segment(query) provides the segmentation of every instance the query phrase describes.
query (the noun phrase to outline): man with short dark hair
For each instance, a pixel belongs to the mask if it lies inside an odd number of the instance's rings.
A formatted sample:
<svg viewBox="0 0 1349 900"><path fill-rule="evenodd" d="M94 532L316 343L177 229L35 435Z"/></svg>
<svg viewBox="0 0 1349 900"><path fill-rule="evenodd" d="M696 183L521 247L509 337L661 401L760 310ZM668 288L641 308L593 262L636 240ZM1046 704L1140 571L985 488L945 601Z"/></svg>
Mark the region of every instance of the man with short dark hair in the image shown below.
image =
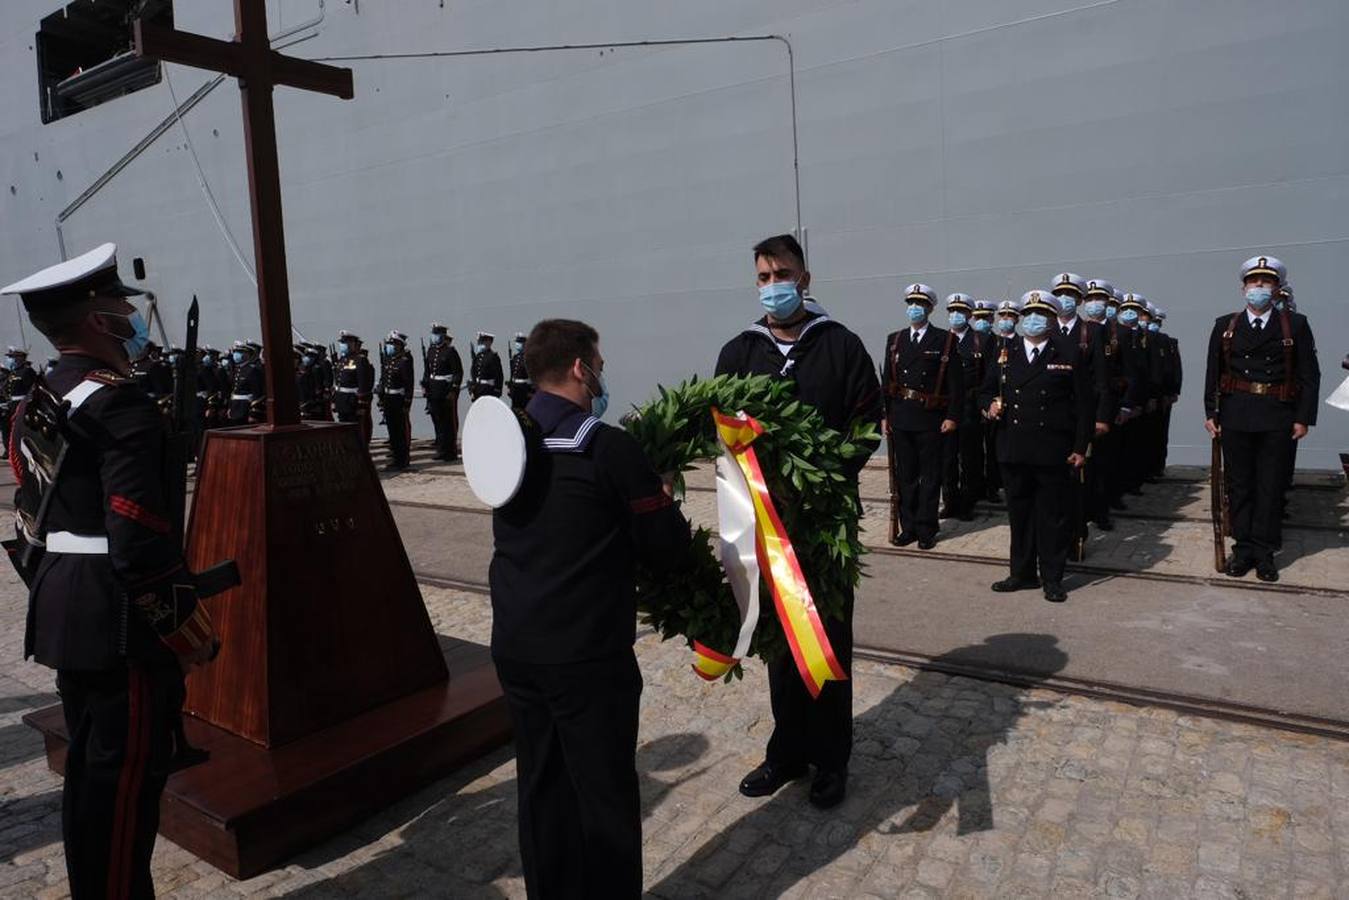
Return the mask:
<svg viewBox="0 0 1349 900"><path fill-rule="evenodd" d="M766 375L795 382L799 398L819 411L826 427L848 436L856 423L880 421L880 389L873 363L860 339L805 296L812 280L800 245L793 236L785 233L760 242L753 250L759 296L764 315L722 347L715 374ZM788 782L806 775L809 765L817 767L809 798L819 808L833 807L844 799L852 739L851 679L853 597L848 596L843 620L830 619L823 622L828 639L849 680L827 682L815 700L803 684L790 653L767 665L774 725L763 762L740 783L740 793L751 797L771 795ZM856 457L844 475L855 484L867 456Z"/></svg>
<svg viewBox="0 0 1349 900"><path fill-rule="evenodd" d="M526 363L538 389L524 412L529 462L518 494L493 514L494 552L489 571L493 612L492 653L511 715L517 752L520 846L527 892L534 897L638 897L642 890L641 815L635 759L642 680L633 649L636 622L635 563L661 571L681 559L690 539L688 524L632 436L600 421L609 401L597 332L584 322L546 319L535 326L525 345Z"/></svg>
<svg viewBox="0 0 1349 900"><path fill-rule="evenodd" d="M113 244L105 244L87 253L43 270L0 291L19 294L34 324L62 353L55 368L20 409L14 425L17 453L19 544L32 547L36 560L13 556L30 591L23 655L54 669L69 738L63 792L62 831L71 896L81 898L154 896L150 867L163 788L173 761L173 728L181 708L183 671L211 659L218 643L172 527L164 480L166 437L162 415L127 375L149 336L144 318L125 297L139 293L120 283ZM65 427L50 428L50 410L64 409ZM30 408L38 427L27 424Z"/></svg>

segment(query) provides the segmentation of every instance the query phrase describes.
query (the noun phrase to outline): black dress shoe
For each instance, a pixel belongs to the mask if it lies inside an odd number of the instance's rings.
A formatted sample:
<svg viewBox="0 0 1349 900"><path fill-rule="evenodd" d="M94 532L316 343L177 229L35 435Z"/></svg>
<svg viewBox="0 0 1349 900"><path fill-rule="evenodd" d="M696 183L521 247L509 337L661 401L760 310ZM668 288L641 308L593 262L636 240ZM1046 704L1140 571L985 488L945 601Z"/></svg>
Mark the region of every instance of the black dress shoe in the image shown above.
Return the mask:
<svg viewBox="0 0 1349 900"><path fill-rule="evenodd" d="M1244 577L1255 565L1254 561L1246 557L1240 556L1235 556L1229 560L1224 572L1227 576L1237 578Z"/></svg>
<svg viewBox="0 0 1349 900"><path fill-rule="evenodd" d="M817 773L812 783L809 796L809 800L812 805L821 809L828 809L838 805L845 799L847 775L846 770L822 770Z"/></svg>
<svg viewBox="0 0 1349 900"><path fill-rule="evenodd" d="M1263 582L1271 583L1279 581L1279 573L1272 559L1267 558L1256 563L1256 574L1258 579Z"/></svg>
<svg viewBox="0 0 1349 900"><path fill-rule="evenodd" d="M936 539L932 537L928 537L924 538L920 538L917 542L918 548L922 550L929 550L934 548L936 544Z"/></svg>
<svg viewBox="0 0 1349 900"><path fill-rule="evenodd" d="M903 547L915 543L918 539L917 535L911 532L903 532L895 538L891 540L892 545L899 547Z"/></svg>
<svg viewBox="0 0 1349 900"><path fill-rule="evenodd" d="M1044 597L1048 602L1060 603L1065 602L1068 595L1060 583L1047 583L1044 587Z"/></svg>
<svg viewBox="0 0 1349 900"><path fill-rule="evenodd" d="M1025 579L1014 577L1010 577L994 583L990 588L996 592L1012 592L1039 587L1041 583L1036 579Z"/></svg>
<svg viewBox="0 0 1349 900"><path fill-rule="evenodd" d="M760 797L772 795L784 785L807 774L808 768L804 765L789 768L769 762L765 762L745 776L739 786L739 790L742 795L749 797Z"/></svg>
<svg viewBox="0 0 1349 900"><path fill-rule="evenodd" d="M1103 532L1108 532L1113 531L1114 527L1113 520L1107 515L1096 520L1097 529Z"/></svg>

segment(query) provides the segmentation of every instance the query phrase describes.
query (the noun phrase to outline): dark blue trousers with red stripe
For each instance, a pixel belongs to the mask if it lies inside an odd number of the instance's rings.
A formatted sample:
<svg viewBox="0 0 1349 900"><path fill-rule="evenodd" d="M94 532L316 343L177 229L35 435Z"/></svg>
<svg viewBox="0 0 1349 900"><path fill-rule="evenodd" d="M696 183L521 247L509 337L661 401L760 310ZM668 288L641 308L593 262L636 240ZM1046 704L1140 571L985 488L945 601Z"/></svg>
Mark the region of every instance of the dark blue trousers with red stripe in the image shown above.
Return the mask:
<svg viewBox="0 0 1349 900"><path fill-rule="evenodd" d="M157 671L132 663L125 668L94 672L58 671L57 684L70 737L63 794L63 835L71 895L76 900L87 898L149 898L155 896L149 867L159 819L159 804L172 758L172 727L181 688L181 676L170 671Z"/></svg>

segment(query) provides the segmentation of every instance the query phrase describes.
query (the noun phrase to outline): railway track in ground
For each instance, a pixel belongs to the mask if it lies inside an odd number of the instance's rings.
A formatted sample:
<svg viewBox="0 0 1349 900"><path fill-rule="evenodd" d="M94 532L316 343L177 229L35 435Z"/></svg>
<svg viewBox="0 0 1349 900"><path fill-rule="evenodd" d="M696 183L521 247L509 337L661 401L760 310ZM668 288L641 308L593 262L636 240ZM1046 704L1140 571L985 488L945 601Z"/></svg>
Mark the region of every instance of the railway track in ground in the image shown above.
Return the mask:
<svg viewBox="0 0 1349 900"><path fill-rule="evenodd" d="M1185 714L1220 719L1349 741L1349 720L1310 716L1270 707L1263 707L1178 692L1137 687L1104 680L1085 679L952 661L925 653L876 647L860 642L854 648L854 658L1025 688L1039 688L1106 701L1121 702L1136 706L1157 706ZM488 596L490 590L485 583L442 576L423 572L414 572L419 582L434 587L451 589ZM652 632L648 629L639 633L639 637Z"/></svg>

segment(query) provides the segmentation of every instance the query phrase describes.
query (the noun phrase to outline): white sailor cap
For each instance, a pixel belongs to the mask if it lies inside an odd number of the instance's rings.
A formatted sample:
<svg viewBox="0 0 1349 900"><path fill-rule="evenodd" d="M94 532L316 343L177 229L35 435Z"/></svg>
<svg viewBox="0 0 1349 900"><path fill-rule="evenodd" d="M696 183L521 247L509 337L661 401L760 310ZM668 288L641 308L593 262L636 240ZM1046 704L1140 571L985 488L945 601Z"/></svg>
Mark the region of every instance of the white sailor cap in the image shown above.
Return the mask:
<svg viewBox="0 0 1349 900"><path fill-rule="evenodd" d="M144 292L123 284L118 276L115 243L106 243L75 258L53 265L0 289L0 294L20 294L26 308L69 303L98 296L134 296Z"/></svg>
<svg viewBox="0 0 1349 900"><path fill-rule="evenodd" d="M1245 261L1241 268L1241 278L1243 282L1248 278L1254 275L1265 275L1276 279L1281 284L1287 279L1287 269L1281 260L1271 256L1256 256Z"/></svg>
<svg viewBox="0 0 1349 900"><path fill-rule="evenodd" d="M946 302L946 307L947 311L963 309L968 312L973 310L974 306L974 298L970 295L958 292L947 295Z"/></svg>
<svg viewBox="0 0 1349 900"><path fill-rule="evenodd" d="M249 349L247 340L241 339L236 339L232 344L232 349Z"/></svg>
<svg viewBox="0 0 1349 900"><path fill-rule="evenodd" d="M8 356L27 356L27 350L20 348L11 345L7 347L6 354Z"/></svg>
<svg viewBox="0 0 1349 900"><path fill-rule="evenodd" d="M514 340L520 342L525 342L527 338L526 334L523 332L519 332L517 331L514 336Z"/></svg>
<svg viewBox="0 0 1349 900"><path fill-rule="evenodd" d="M1086 281L1084 297L1099 296L1104 296L1108 301L1115 293L1115 289L1110 283L1101 279L1091 279Z"/></svg>
<svg viewBox="0 0 1349 900"><path fill-rule="evenodd" d="M1060 307L1058 301L1054 294L1048 290L1034 289L1023 294L1020 305L1022 314L1028 314L1032 312L1039 312L1056 316L1060 313Z"/></svg>
<svg viewBox="0 0 1349 900"><path fill-rule="evenodd" d="M912 283L906 289L906 301L914 301L927 304L930 308L936 305L937 299L934 289L925 284L919 283Z"/></svg>
<svg viewBox="0 0 1349 900"><path fill-rule="evenodd" d="M488 332L481 331L477 333L477 338L481 340L494 341L495 335Z"/></svg>
<svg viewBox="0 0 1349 900"><path fill-rule="evenodd" d="M400 342L398 343L406 343L407 335L394 329L389 332L385 340Z"/></svg>
<svg viewBox="0 0 1349 900"><path fill-rule="evenodd" d="M344 329L339 331L338 340L340 342L348 342L361 343L362 339L354 333L353 333Z"/></svg>
<svg viewBox="0 0 1349 900"><path fill-rule="evenodd" d="M1009 299L1005 299L998 302L996 311L999 315L1006 314L1014 315L1019 317L1021 313L1020 305L1017 301Z"/></svg>
<svg viewBox="0 0 1349 900"><path fill-rule="evenodd" d="M994 312L997 305L994 301L986 300L976 300L973 307L972 315L976 317L991 316Z"/></svg>
<svg viewBox="0 0 1349 900"><path fill-rule="evenodd" d="M431 333L448 334L448 329L446 325L440 322L432 322L430 327Z"/></svg>
<svg viewBox="0 0 1349 900"><path fill-rule="evenodd" d="M1126 293L1121 304L1121 309L1128 308L1133 308L1143 312L1147 312L1149 304L1143 295L1135 293Z"/></svg>
<svg viewBox="0 0 1349 900"><path fill-rule="evenodd" d="M1057 294L1061 291L1074 291L1079 298L1085 298L1087 290L1087 282L1082 276L1072 273L1066 272L1057 274L1054 278L1052 292Z"/></svg>

